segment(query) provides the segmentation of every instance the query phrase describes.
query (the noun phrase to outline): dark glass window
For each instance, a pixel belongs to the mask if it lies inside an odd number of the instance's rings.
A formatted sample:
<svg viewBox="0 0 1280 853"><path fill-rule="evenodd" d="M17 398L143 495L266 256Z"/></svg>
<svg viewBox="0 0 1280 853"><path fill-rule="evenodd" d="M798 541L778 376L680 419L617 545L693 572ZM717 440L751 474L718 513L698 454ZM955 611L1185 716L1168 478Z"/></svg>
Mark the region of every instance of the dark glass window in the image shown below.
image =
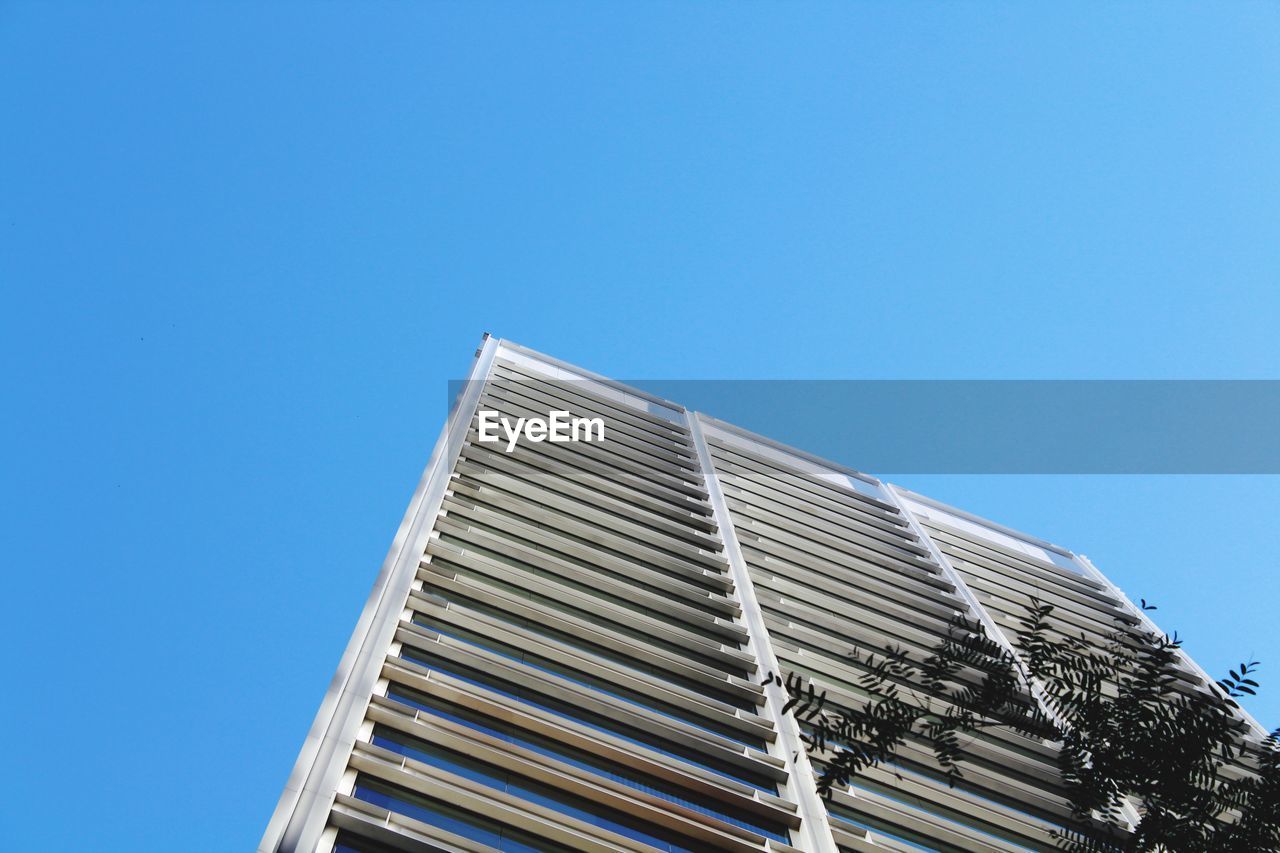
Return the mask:
<svg viewBox="0 0 1280 853"><path fill-rule="evenodd" d="M496 789L529 802L534 803L670 853L693 853L693 849L683 845L691 842L669 831L634 817L534 780L526 778L444 747L432 744L391 729L377 727L373 739L374 744L410 758Z"/></svg>
<svg viewBox="0 0 1280 853"><path fill-rule="evenodd" d="M674 757L773 794L777 792L776 785L765 777L727 763L716 762L713 758L669 742L651 733L628 726L613 719L590 712L571 703L528 692L483 672L448 661L422 651L406 647L401 651L401 657L410 662L425 666L511 699L575 721L594 729L607 732L630 742L640 744L666 755Z"/></svg>
<svg viewBox="0 0 1280 853"><path fill-rule="evenodd" d="M365 838L348 831L344 830L339 832L333 853L403 853L403 850Z"/></svg>
<svg viewBox="0 0 1280 853"><path fill-rule="evenodd" d="M442 534L441 541L460 545L468 551L487 556L523 572L608 602L621 609L641 614L676 627L684 631L700 635L718 642L725 642L720 633L704 625L686 620L602 589L587 582L577 581L562 575L523 562L517 557L468 542L462 542L447 534ZM510 532L488 527L483 522L476 522L477 527L510 539ZM596 550L613 553L599 544L583 540L576 540ZM575 540L573 536L561 533L566 539ZM445 557L440 560L453 567ZM529 547L517 542L516 547ZM534 545L535 550L540 546Z"/></svg>
<svg viewBox="0 0 1280 853"><path fill-rule="evenodd" d="M357 781L354 797L508 853L572 853L571 848L548 841L432 798L362 775Z"/></svg>
<svg viewBox="0 0 1280 853"><path fill-rule="evenodd" d="M471 710L402 688L393 687L387 697L446 719L625 785L633 790L640 791L782 842L789 842L787 831L783 826L762 824L747 812L740 817L727 811L728 805L710 807L690 798L689 792L667 781L654 778L576 748L485 716Z"/></svg>
<svg viewBox="0 0 1280 853"><path fill-rule="evenodd" d="M437 633L489 651L533 669L557 676L623 701L681 721L695 728L710 732L739 744L764 751L764 742L727 726L723 726L696 713L661 701L636 691L630 690L532 653L522 652L502 642L451 626L444 630L439 626L415 620L424 627ZM403 657L428 654L406 646Z"/></svg>
<svg viewBox="0 0 1280 853"><path fill-rule="evenodd" d="M605 617L599 614L576 606L568 600L554 598L448 561L445 557L434 557L433 562L478 582L517 595L551 611L560 611L583 619L605 629L704 663L718 669L748 678L753 671L750 667L706 655L697 647L689 644L676 642L657 636L653 632L634 627L625 622ZM715 642L733 648L740 648L722 637L717 637ZM472 547L449 538L448 534L442 534L441 541L453 541L465 547Z"/></svg>
<svg viewBox="0 0 1280 853"><path fill-rule="evenodd" d="M695 679L668 672L659 664L654 664L634 656L523 617L513 618L511 614L497 607L465 597L428 588L427 592L457 603L466 608L503 621L537 634L553 643L562 645L606 659L627 668L650 675L742 710L754 712L758 705L735 694L724 692ZM413 622L436 630L429 618L422 614L416 614ZM689 656L682 652L681 657ZM460 629L450 628L454 632Z"/></svg>
<svg viewBox="0 0 1280 853"><path fill-rule="evenodd" d="M963 853L962 849L930 839L922 835L881 820L863 818L841 807L833 807L828 804L828 817L840 823L849 824L864 832L870 830L879 835L886 836L898 845L932 853L940 851L947 853Z"/></svg>

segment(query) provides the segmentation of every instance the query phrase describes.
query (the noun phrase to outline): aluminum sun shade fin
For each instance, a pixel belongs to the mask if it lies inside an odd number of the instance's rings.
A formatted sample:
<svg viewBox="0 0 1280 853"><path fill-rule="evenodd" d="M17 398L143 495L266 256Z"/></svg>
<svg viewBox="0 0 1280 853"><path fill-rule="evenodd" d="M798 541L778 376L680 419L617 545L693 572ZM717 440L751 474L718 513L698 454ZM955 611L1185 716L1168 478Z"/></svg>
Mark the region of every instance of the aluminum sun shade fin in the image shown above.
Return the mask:
<svg viewBox="0 0 1280 853"><path fill-rule="evenodd" d="M880 654L899 647L921 660L951 629L951 619L969 608L891 502L840 484L746 441L709 437L715 469L781 667L805 676L837 706L862 707L867 696L857 683L865 668L852 655ZM908 743L895 774L880 768L862 775L856 787L833 798L829 812L837 844L851 850L870 844L858 830L869 830L879 846L901 842L957 850L1055 849L1050 834L1058 820L1067 818L1070 808L1056 779L1056 755L1049 744L1009 732L997 732L976 741L968 748L972 759L963 765L965 789L982 797L960 799L944 784L928 746ZM908 783L912 790L905 803L898 801ZM826 755L811 752L820 767ZM974 684L981 673L968 673Z"/></svg>
<svg viewBox="0 0 1280 853"><path fill-rule="evenodd" d="M584 381L565 381L506 348L496 356L476 407L509 418L546 417L551 409L605 421L605 442L482 443L476 414L471 419L372 700L330 818L330 837L349 849L500 849L515 843L551 850L789 850L789 832L799 824L795 806L776 794L788 774L770 750L775 728L760 712L763 702L756 664L742 649L746 635L701 471L681 412L667 417Z"/></svg>

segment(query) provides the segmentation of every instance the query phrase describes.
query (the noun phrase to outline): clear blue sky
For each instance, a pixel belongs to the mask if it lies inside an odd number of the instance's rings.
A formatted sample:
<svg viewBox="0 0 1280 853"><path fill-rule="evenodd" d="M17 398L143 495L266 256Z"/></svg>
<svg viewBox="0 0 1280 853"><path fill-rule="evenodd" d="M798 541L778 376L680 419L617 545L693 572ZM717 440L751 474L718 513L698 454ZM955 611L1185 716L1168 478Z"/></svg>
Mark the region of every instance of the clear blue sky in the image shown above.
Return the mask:
<svg viewBox="0 0 1280 853"><path fill-rule="evenodd" d="M247 850L257 843L444 418L445 381L460 376L485 330L618 377L894 377L1275 378L1280 372L1280 12L1274 4L574 4L8 3L0 7L0 347L3 353L4 700L0 705L5 789L0 846L12 850ZM1160 602L1159 616L1214 673L1252 653L1263 661L1264 696L1250 705L1265 724L1280 725L1280 641L1275 630L1278 478L906 477L903 483L1087 553L1128 591Z"/></svg>

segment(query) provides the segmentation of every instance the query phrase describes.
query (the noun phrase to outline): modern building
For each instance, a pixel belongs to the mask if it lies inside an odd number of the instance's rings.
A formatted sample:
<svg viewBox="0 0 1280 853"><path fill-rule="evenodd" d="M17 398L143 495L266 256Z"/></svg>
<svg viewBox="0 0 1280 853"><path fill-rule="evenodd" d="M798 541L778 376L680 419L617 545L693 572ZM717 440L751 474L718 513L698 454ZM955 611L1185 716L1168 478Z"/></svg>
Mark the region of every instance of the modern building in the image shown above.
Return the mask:
<svg viewBox="0 0 1280 853"><path fill-rule="evenodd" d="M1119 620L1141 625L1147 617L1082 556L505 341L485 337L262 841L260 851L713 851L1054 850L1053 831L1070 813L1056 778L1053 745L1011 733L996 733L971 747L962 785L947 787L926 749L904 749L898 766L871 770L824 802L814 783L826 753L807 750L778 683L762 686L766 672L799 673L840 705L864 702L854 651L929 650L963 614L1005 644L1030 594L1055 605L1072 626L1099 638ZM604 422L604 435L552 442L542 426L513 443L483 440L484 413L547 420L555 411ZM1188 658L1184 674L1191 683L1207 678Z"/></svg>

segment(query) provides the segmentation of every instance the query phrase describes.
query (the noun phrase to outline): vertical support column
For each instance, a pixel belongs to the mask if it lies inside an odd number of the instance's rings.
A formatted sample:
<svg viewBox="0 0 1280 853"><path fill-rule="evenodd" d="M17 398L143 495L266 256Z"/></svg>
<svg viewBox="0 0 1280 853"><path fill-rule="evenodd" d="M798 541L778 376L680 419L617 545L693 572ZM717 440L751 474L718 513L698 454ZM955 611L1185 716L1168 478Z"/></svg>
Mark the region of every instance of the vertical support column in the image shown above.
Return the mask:
<svg viewBox="0 0 1280 853"><path fill-rule="evenodd" d="M1008 637L982 606L946 556L941 551L911 510L904 502L896 486L890 483L883 483L884 491L907 523L911 530L928 550L947 580L951 582L966 605L971 618L981 624L989 637L1011 655L1017 669L1041 711L1056 722L1060 723L1058 716L1052 712L1044 698L1042 689L1027 672Z"/></svg>
<svg viewBox="0 0 1280 853"><path fill-rule="evenodd" d="M498 339L486 336L477 352L468 381L456 400L426 468L318 712L259 847L260 853L313 853L321 843L332 801L395 631L429 535L444 498L454 464L464 442L500 343Z"/></svg>
<svg viewBox="0 0 1280 853"><path fill-rule="evenodd" d="M1043 687L1026 669L1008 636L994 621L982 606L946 556L941 551L910 509L903 501L896 486L886 483L884 488L914 532L926 546L942 569L944 575L956 588L968 606L971 615L975 616L987 632L989 637L1008 652L1029 691L1040 710L1061 729L1066 727L1062 717L1052 710L1046 699ZM1131 829L1139 823L1140 817L1131 802L1126 799L1123 805L1124 818Z"/></svg>
<svg viewBox="0 0 1280 853"><path fill-rule="evenodd" d="M809 853L837 853L824 804L817 790L815 777L795 718L781 711L788 700L781 685L775 682L765 686L765 715L773 722L788 770L787 792L796 804L802 821L798 846ZM729 512L697 414L686 411L686 418L706 482L710 504L723 541L735 588L748 633L749 646L761 670L779 673L780 669Z"/></svg>

